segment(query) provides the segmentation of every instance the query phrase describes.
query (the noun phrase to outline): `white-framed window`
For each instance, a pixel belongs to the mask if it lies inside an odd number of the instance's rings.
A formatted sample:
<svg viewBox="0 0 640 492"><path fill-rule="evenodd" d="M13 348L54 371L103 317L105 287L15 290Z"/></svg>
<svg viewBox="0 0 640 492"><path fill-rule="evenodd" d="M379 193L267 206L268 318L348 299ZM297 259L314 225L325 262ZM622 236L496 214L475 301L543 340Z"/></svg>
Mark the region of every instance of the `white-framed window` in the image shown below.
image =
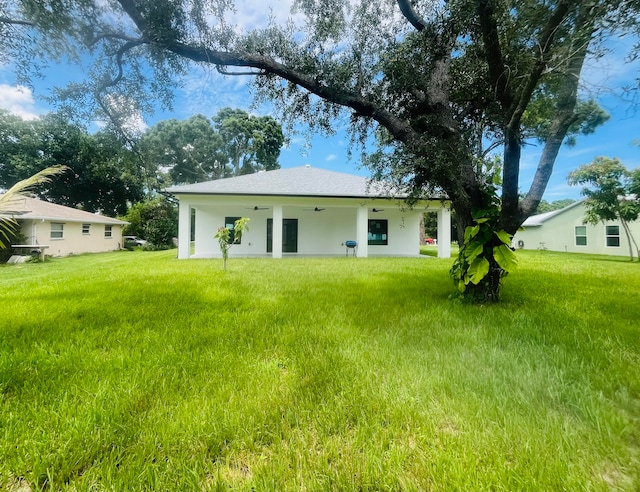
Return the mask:
<svg viewBox="0 0 640 492"><path fill-rule="evenodd" d="M85 235L90 235L90 232L91 224L82 224L82 234Z"/></svg>
<svg viewBox="0 0 640 492"><path fill-rule="evenodd" d="M606 247L620 247L620 227L617 225L613 225L611 226L606 226Z"/></svg>
<svg viewBox="0 0 640 492"><path fill-rule="evenodd" d="M587 230L586 226L582 225L584 226L575 226L575 245L578 246L587 246Z"/></svg>
<svg viewBox="0 0 640 492"><path fill-rule="evenodd" d="M104 236L106 238L112 238L112 225L105 225Z"/></svg>
<svg viewBox="0 0 640 492"><path fill-rule="evenodd" d="M64 223L51 223L50 238L51 239L64 239Z"/></svg>

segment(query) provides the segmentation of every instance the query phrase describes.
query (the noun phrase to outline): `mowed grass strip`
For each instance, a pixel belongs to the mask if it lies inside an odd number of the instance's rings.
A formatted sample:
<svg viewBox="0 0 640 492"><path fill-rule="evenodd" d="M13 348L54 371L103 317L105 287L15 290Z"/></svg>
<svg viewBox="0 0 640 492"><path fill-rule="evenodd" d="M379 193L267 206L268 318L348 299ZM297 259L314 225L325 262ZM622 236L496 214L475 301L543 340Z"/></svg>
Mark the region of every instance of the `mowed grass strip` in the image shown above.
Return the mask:
<svg viewBox="0 0 640 492"><path fill-rule="evenodd" d="M519 270L505 279L502 304L491 306L465 306L447 299L454 289L447 275L452 260L417 258L230 259L226 274L220 260L176 261L174 252L126 252L56 259L45 263L0 267L0 487L9 490L435 490L637 490L640 483L640 267L620 259L541 252L519 252Z"/></svg>

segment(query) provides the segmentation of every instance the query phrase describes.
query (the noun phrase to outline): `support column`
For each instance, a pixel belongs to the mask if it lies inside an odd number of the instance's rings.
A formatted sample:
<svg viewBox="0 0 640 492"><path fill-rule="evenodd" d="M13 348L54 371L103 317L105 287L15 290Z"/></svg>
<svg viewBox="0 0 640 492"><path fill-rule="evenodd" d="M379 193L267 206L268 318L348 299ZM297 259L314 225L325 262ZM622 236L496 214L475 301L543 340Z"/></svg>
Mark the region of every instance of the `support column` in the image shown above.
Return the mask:
<svg viewBox="0 0 640 492"><path fill-rule="evenodd" d="M438 240L437 249L439 258L451 258L451 210L443 205L437 212L437 242Z"/></svg>
<svg viewBox="0 0 640 492"><path fill-rule="evenodd" d="M273 208L272 240L272 258L282 258L282 245L283 223L283 212L282 205L274 205Z"/></svg>
<svg viewBox="0 0 640 492"><path fill-rule="evenodd" d="M191 235L191 205L182 198L179 203L179 220L178 243L178 259L187 259L190 257Z"/></svg>
<svg viewBox="0 0 640 492"><path fill-rule="evenodd" d="M368 211L367 207L359 207L357 210L356 239L357 243L357 256L365 258L368 257Z"/></svg>

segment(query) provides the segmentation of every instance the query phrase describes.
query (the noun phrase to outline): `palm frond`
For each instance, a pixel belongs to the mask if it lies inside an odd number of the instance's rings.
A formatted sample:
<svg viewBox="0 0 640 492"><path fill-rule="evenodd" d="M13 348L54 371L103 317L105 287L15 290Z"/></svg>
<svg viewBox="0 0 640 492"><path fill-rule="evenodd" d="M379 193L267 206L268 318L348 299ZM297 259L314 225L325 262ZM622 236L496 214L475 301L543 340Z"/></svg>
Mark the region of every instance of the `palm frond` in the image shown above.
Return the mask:
<svg viewBox="0 0 640 492"><path fill-rule="evenodd" d="M17 222L14 218L15 211L14 209L22 197L36 186L50 181L52 176L63 173L69 169L67 166L53 166L44 169L30 177L19 182L13 186L5 193L0 196L0 248L5 248L8 246L9 238L17 229Z"/></svg>

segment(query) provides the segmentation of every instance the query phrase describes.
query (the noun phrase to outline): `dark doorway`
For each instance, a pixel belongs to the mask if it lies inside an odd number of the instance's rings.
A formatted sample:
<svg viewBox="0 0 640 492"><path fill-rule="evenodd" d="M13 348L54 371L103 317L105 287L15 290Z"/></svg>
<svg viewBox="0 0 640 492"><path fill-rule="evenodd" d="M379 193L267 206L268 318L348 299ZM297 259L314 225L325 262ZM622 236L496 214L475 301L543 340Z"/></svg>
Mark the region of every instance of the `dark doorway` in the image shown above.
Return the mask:
<svg viewBox="0 0 640 492"><path fill-rule="evenodd" d="M283 219L282 250L283 253L297 253L298 225L298 219ZM269 218L267 221L267 252L272 253L273 235L273 219Z"/></svg>

